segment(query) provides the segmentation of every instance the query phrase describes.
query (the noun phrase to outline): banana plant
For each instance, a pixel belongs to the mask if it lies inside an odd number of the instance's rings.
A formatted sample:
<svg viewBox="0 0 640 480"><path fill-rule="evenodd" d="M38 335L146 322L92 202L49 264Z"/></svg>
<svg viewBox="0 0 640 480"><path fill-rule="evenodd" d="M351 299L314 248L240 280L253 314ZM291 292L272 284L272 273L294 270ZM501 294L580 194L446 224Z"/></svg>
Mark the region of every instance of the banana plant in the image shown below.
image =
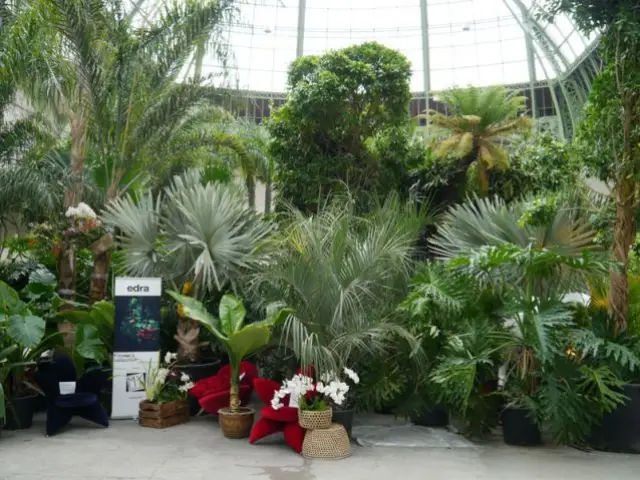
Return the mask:
<svg viewBox="0 0 640 480"><path fill-rule="evenodd" d="M225 294L220 300L218 318L208 312L203 304L194 298L181 295L177 292L169 291L169 295L175 299L180 305L185 317L198 322L219 340L227 351L231 368L230 403L230 413L238 413L240 408L239 387L240 380L239 375L240 363L246 357L267 345L270 340L272 327L282 321L290 314L292 310L275 307L267 308L267 318L263 321L245 324L246 310L241 300L233 295Z"/></svg>

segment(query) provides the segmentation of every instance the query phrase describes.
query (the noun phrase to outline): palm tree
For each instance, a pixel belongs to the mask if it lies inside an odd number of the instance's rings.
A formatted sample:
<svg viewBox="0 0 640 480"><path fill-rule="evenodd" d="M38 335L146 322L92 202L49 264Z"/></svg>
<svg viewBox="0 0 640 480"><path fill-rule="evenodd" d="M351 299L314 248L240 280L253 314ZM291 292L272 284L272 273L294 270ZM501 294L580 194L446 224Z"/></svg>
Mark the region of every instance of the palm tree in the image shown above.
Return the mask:
<svg viewBox="0 0 640 480"><path fill-rule="evenodd" d="M193 124L191 117L203 118L206 102L216 94L212 88L201 87L198 79L179 82L197 46L208 44L210 38L217 38L221 27L233 13L232 0L206 0L165 5L153 20L143 14L145 4L158 8L151 0L141 0L128 9L121 0L43 0L23 9L16 23L12 50L21 61L14 62L15 76L23 78L21 86L31 99L41 104L44 97L49 108L67 119L71 136L71 172L75 181L65 194L65 208L78 203L82 196L82 180L89 149L97 154L101 180L108 200L112 200L167 158L161 154L182 128ZM108 233L94 245L94 272L91 289L93 301L103 299L106 291L112 240ZM68 291L75 275L72 252L60 256L69 260L60 266L60 286ZM39 32L40 42L34 42L33 32ZM32 56L19 55L24 51L34 51ZM217 43L218 54L224 54L223 48Z"/></svg>
<svg viewBox="0 0 640 480"><path fill-rule="evenodd" d="M430 127L439 139L435 147L434 153L438 157L459 159L464 170L473 164L476 170L481 194L486 197L489 192L489 179L488 170L494 168L503 170L509 168L509 157L507 151L503 148L503 144L524 133L529 132L532 126L531 119L521 114L526 108L526 97L500 86L484 88L451 89L443 93L439 99L448 107L450 115L445 115L436 111L429 111L421 117L428 119Z"/></svg>
<svg viewBox="0 0 640 480"><path fill-rule="evenodd" d="M183 284L192 284L192 297L202 299L227 287L233 288L241 274L256 268L264 259L265 240L270 230L270 225L262 220L253 210L245 206L242 192L232 184L216 183L202 184L200 172L191 171L180 177L175 177L171 185L161 194L154 198L150 192L137 202L130 194L114 199L106 208L102 219L107 226L118 229L121 233L119 240L124 251L123 267L127 273L136 276L160 276L177 291ZM185 317L181 317L176 336L179 345L178 355L181 360L194 362L198 359L198 324Z"/></svg>
<svg viewBox="0 0 640 480"><path fill-rule="evenodd" d="M498 198L476 198L451 208L443 217L436 236L430 240L436 254L442 258L449 259L464 255L470 255L483 246L496 246L511 244L524 248L531 246L537 248L550 249L567 256L580 256L584 250L592 250L597 247L593 242L595 233L592 229L588 215L574 202L578 201L570 198L554 207L538 221L534 221L529 216L534 204L530 201L524 200L507 205L504 201Z"/></svg>
<svg viewBox="0 0 640 480"><path fill-rule="evenodd" d="M403 204L395 197L391 197L365 218L355 215L353 202L337 201L310 218L294 208L289 213L289 224L275 241L278 248L271 259L255 277L252 285L262 298L272 302L278 302L292 309L282 328L281 339L284 345L292 350L303 364L314 364L322 371L359 360L368 355L383 356L393 342L388 341L393 337L405 340L414 347L417 343L415 338L395 320L395 307L405 295L414 260L414 248L424 221L413 205Z"/></svg>

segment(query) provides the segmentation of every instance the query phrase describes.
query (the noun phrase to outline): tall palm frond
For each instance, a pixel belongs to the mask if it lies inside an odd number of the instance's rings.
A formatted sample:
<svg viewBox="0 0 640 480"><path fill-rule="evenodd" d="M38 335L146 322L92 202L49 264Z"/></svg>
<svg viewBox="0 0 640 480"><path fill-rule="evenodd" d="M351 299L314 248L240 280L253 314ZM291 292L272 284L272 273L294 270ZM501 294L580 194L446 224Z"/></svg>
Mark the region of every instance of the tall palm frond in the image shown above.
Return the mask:
<svg viewBox="0 0 640 480"><path fill-rule="evenodd" d="M390 338L402 338L414 349L417 345L416 339L393 319L395 306L405 296L407 281L412 272L414 246L423 221L414 208L406 207L396 199L388 199L375 214L361 218L354 214L352 205L343 201L337 201L313 217L307 217L301 212L294 210L289 211L289 224L279 238L279 248L273 258L255 278L254 286L269 300L282 302L294 311L285 322L282 333L282 341L295 352L301 362L317 365L321 370L386 351Z"/></svg>

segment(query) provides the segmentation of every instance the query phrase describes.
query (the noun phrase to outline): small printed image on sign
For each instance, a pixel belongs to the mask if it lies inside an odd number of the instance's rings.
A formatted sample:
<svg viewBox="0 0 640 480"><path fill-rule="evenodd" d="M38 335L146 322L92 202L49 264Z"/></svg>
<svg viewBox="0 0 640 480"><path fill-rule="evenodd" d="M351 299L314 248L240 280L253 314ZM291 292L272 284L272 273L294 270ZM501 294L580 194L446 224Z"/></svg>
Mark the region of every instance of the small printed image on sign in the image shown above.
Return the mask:
<svg viewBox="0 0 640 480"><path fill-rule="evenodd" d="M153 351L158 349L160 330L159 318L160 314L160 297L116 297L115 301L116 313L116 325L117 333L115 341L115 346L117 351L137 352L142 351Z"/></svg>
<svg viewBox="0 0 640 480"><path fill-rule="evenodd" d="M128 373L126 376L126 392L137 392L144 391L144 385L146 374L144 373Z"/></svg>

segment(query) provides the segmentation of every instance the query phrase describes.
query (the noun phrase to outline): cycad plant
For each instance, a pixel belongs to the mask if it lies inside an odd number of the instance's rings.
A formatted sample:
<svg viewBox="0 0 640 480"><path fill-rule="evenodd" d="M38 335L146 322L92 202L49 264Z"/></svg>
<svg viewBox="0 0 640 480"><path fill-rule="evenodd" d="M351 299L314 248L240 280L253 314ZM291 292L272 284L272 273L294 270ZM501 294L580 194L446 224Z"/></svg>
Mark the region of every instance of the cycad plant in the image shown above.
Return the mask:
<svg viewBox="0 0 640 480"><path fill-rule="evenodd" d="M436 156L444 158L454 158L459 160L464 171L473 164L476 170L481 194L485 197L489 192L489 170L493 168L504 170L509 167L509 157L504 145L532 129L532 120L522 114L526 109L526 97L500 86L482 88L451 89L441 94L440 101L446 105L449 111L448 115L433 111L427 111L423 117L428 119L430 128L439 139L434 150Z"/></svg>
<svg viewBox="0 0 640 480"><path fill-rule="evenodd" d="M155 198L149 193L137 201L129 195L117 199L107 206L103 219L105 224L121 232L119 239L124 252L123 256L124 268L127 273L138 276L161 276L165 282L179 290L181 286L187 284L192 296L201 300L213 292L220 292L227 286L233 287L240 276L258 267L264 259L262 247L265 245L270 226L245 204L242 192L231 184L212 183L202 184L199 172L192 171L180 177L175 177L171 185ZM197 361L199 325L182 315L176 335L179 359L185 361Z"/></svg>
<svg viewBox="0 0 640 480"><path fill-rule="evenodd" d="M364 358L370 359L386 355L393 344L390 339L401 339L410 352L417 346L416 338L397 322L396 306L406 294L406 287L413 268L414 246L424 221L411 204L404 204L394 197L390 197L368 216L357 216L351 202L337 200L314 216L308 217L298 210L291 210L279 237L274 240L278 248L271 260L256 277L254 286L265 299L282 303L293 310L286 320L280 333L282 344L293 350L302 364L314 364L322 371L327 371L345 364L353 365Z"/></svg>

